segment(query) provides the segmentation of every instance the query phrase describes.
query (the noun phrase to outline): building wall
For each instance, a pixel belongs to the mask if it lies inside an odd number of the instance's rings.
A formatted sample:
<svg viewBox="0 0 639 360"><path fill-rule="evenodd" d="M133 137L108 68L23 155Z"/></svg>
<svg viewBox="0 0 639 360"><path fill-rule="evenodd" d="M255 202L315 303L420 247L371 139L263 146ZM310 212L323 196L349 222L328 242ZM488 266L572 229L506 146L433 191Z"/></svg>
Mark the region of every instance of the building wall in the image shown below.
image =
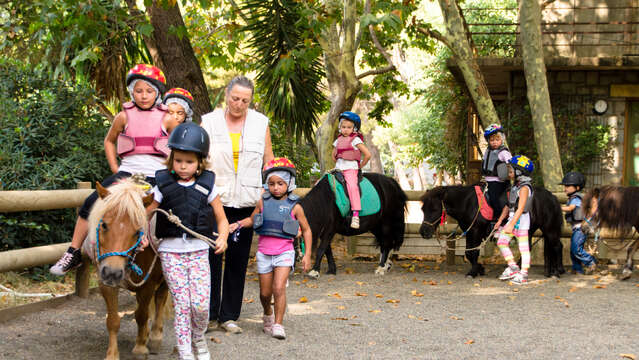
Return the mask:
<svg viewBox="0 0 639 360"><path fill-rule="evenodd" d="M610 97L610 87L614 84L639 84L639 70L588 70L586 71L548 71L548 82L556 127L562 127L561 121L571 121L583 124L593 121L610 126L614 142L611 156L608 160L594 159L587 174L589 185L616 184L623 184L624 131L626 116L627 97ZM527 104L526 97L526 84L523 72L513 72L511 84L511 104ZM607 100L608 106L606 113L599 115L595 114L593 110L594 102L600 99ZM558 138L559 142L565 143L567 149L571 149L571 141L570 134L566 134L563 138ZM516 109L508 113L516 113Z"/></svg>

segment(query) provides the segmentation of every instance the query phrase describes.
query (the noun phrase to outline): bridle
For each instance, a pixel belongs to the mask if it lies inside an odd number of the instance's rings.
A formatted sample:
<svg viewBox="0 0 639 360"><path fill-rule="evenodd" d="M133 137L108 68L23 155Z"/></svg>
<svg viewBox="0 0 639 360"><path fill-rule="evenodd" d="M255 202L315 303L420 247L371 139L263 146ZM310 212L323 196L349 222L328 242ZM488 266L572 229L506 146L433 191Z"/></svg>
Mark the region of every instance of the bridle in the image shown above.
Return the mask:
<svg viewBox="0 0 639 360"><path fill-rule="evenodd" d="M137 235L137 240L135 244L125 251L108 252L106 253L100 254L100 230L104 221L101 218L96 228L96 242L97 262L100 263L104 259L108 257L115 256L121 256L127 258L127 267L133 271L139 276L142 276L143 272L141 268L135 263L135 258L137 254L137 250L141 242L145 232L141 229L138 230ZM141 282L143 283L147 280L155 263L155 260L154 262ZM130 255L131 252L134 255Z"/></svg>
<svg viewBox="0 0 639 360"><path fill-rule="evenodd" d="M434 226L439 222L438 226L442 226L445 224L446 220L447 214L445 206L443 202L443 200L441 200L442 211L440 217L431 222L426 221L425 218L422 222L422 225Z"/></svg>

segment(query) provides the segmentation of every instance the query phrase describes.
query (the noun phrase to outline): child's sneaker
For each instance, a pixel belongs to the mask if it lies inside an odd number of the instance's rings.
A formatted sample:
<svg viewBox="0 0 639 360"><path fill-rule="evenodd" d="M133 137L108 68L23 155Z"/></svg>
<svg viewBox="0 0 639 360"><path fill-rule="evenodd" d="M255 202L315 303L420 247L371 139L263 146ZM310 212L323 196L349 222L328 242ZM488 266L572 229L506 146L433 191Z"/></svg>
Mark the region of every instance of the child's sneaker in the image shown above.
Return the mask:
<svg viewBox="0 0 639 360"><path fill-rule="evenodd" d="M211 359L209 351L208 346L205 339L203 338L199 340L198 340L193 343L193 347L195 355L195 359L198 360L209 360Z"/></svg>
<svg viewBox="0 0 639 360"><path fill-rule="evenodd" d="M272 337L279 339L285 339L286 337L285 331L283 326L280 324L273 324L272 327Z"/></svg>
<svg viewBox="0 0 639 360"><path fill-rule="evenodd" d="M520 270L518 266L514 265L515 266L508 266L499 277L500 280L508 280L513 278L519 271Z"/></svg>
<svg viewBox="0 0 639 360"><path fill-rule="evenodd" d="M518 272L512 277L511 281L513 284L522 285L527 284L528 282L528 274L523 272Z"/></svg>
<svg viewBox="0 0 639 360"><path fill-rule="evenodd" d="M353 216L352 219L350 227L354 229L359 229L360 225L359 216Z"/></svg>
<svg viewBox="0 0 639 360"><path fill-rule="evenodd" d="M80 249L76 249L72 252L66 251L63 255L49 270L50 273L54 275L61 276L65 275L69 271L81 265L82 263L82 257Z"/></svg>
<svg viewBox="0 0 639 360"><path fill-rule="evenodd" d="M593 262L592 264L586 267L585 271L585 275L591 275L595 272L597 268L597 264Z"/></svg>
<svg viewBox="0 0 639 360"><path fill-rule="evenodd" d="M263 318L263 329L264 333L271 335L272 335L272 327L274 323L274 314L270 314L272 315L263 315L262 320Z"/></svg>

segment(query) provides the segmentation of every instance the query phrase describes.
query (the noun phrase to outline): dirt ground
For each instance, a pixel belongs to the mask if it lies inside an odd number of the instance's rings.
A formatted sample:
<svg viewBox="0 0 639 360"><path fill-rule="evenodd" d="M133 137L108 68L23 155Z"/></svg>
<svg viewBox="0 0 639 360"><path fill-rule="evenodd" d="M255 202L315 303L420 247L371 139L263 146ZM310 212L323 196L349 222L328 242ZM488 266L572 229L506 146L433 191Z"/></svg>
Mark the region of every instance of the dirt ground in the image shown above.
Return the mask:
<svg viewBox="0 0 639 360"><path fill-rule="evenodd" d="M309 280L298 274L292 276L287 290L288 306L285 323L288 338L282 341L271 338L261 331L261 309L258 284L253 263L250 268L246 283L244 304L239 324L245 331L240 335L230 335L217 331L206 334L213 358L236 359L271 359L275 357L340 359L467 359L471 358L518 359L617 359L639 356L639 273L628 281L618 281L613 275L601 276L568 275L558 279L545 279L540 268L532 268L531 283L525 286L516 286L496 279L504 265L488 265L488 275L475 279L465 279L466 264L448 268L433 262L413 260L396 261L392 271L384 276L373 275L376 263L340 258L336 277L323 274L319 280ZM97 293L88 299L76 298L56 308L24 316L0 325L0 359L103 359L106 349L105 306ZM133 317L134 299L128 292L121 291L120 298L122 321L119 340L121 359L130 359L136 330ZM152 355L148 359L172 359L175 341L170 317L165 324L164 342L160 354Z"/></svg>

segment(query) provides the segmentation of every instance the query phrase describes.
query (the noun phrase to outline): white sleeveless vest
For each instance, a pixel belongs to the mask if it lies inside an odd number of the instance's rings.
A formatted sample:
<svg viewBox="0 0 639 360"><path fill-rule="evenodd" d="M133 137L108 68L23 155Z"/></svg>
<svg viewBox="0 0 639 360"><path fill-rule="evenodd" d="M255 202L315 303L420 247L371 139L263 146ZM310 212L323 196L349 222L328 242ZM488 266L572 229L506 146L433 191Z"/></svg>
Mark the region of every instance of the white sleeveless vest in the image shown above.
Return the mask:
<svg viewBox="0 0 639 360"><path fill-rule="evenodd" d="M209 134L211 142L208 160L210 168L216 175L216 185L222 204L227 207L240 208L257 206L262 190L262 178L261 174L263 162L266 132L268 125L268 117L249 108L243 129L240 144L237 174L234 168L232 143L226 122L224 109L217 109L203 116L201 125Z"/></svg>

